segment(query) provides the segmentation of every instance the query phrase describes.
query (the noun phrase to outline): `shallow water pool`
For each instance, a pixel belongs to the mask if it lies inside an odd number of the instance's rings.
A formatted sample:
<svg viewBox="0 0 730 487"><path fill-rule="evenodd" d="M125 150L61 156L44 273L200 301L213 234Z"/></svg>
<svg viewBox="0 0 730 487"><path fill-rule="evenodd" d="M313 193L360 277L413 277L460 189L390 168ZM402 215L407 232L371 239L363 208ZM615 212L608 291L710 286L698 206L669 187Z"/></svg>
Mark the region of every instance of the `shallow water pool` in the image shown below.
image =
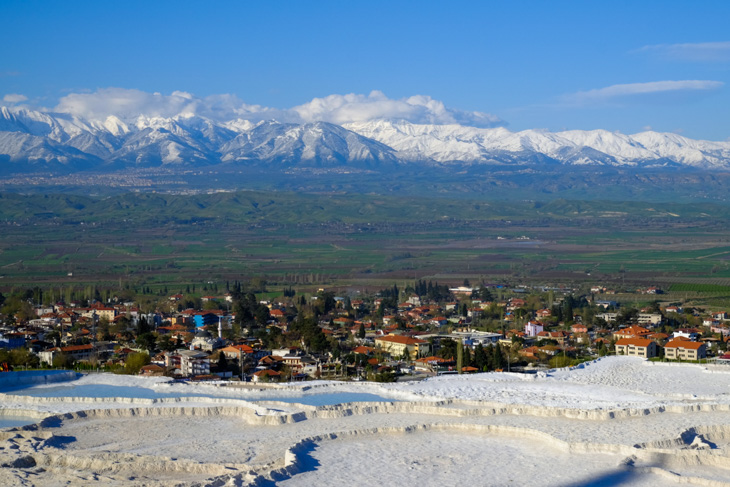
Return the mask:
<svg viewBox="0 0 730 487"><path fill-rule="evenodd" d="M37 423L41 421L40 419L23 416L0 416L0 429L24 426L31 424Z"/></svg>
<svg viewBox="0 0 730 487"><path fill-rule="evenodd" d="M195 386L184 384L178 384L165 387L165 391L138 386L131 386L96 384L75 384L71 381L62 385L46 386L33 386L21 388L6 389L1 392L13 395L50 398L71 397L160 399L188 397L192 398L201 397L227 399L236 399L254 402L274 401L319 406L333 405L354 402L389 402L397 400L370 393L346 392L311 393L298 396L269 394L259 392L253 393L243 390L222 387L206 391L195 391Z"/></svg>

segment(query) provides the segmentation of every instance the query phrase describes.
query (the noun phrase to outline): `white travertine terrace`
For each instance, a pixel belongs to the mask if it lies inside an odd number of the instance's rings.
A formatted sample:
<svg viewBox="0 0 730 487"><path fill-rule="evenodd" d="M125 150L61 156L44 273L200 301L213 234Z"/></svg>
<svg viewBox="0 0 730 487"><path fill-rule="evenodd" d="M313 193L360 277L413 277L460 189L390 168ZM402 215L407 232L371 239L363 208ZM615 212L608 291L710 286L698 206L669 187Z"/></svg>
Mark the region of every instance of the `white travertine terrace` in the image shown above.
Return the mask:
<svg viewBox="0 0 730 487"><path fill-rule="evenodd" d="M0 396L0 413L44 418L38 424L0 431L0 485L229 485L340 485L344 483L394 485L440 485L467 482L483 485L615 485L730 485L730 372L693 365L665 367L630 358L612 357L579 368L551 371L538 377L496 373L442 378L411 384L369 384L313 383L231 391L231 397L146 399L32 397L7 394ZM396 402L356 403L317 407L280 402L254 402L257 398L355 390L408 399ZM83 379L112 383L114 376ZM199 394L212 386L187 386ZM137 378L119 378L129 383Z"/></svg>

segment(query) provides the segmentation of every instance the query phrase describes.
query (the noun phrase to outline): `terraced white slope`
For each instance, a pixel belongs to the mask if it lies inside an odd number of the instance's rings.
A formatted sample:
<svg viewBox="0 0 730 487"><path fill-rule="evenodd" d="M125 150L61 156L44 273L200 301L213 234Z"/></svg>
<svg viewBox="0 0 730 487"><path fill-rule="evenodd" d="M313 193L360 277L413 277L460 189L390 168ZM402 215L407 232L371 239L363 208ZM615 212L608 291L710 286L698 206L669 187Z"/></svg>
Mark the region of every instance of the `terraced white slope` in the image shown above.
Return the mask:
<svg viewBox="0 0 730 487"><path fill-rule="evenodd" d="M481 485L650 485L730 485L730 369L712 369L690 365L651 365L639 359L612 357L579 368L558 370L530 378L498 373L438 378L415 384L347 384L324 382L230 390L230 398L150 399L78 398L74 401L5 395L0 400L6 410L60 411L36 425L0 433L0 485L61 485L65 483L91 485L260 485L264 484L337 486L342 484L431 485L474 483ZM399 396L406 401L316 407L274 402L252 404L247 402L273 393L287 396L351 390ZM144 384L140 378L86 377L104 383ZM168 390L177 387L152 381L147 386ZM195 392L216 390L211 386L191 386Z"/></svg>

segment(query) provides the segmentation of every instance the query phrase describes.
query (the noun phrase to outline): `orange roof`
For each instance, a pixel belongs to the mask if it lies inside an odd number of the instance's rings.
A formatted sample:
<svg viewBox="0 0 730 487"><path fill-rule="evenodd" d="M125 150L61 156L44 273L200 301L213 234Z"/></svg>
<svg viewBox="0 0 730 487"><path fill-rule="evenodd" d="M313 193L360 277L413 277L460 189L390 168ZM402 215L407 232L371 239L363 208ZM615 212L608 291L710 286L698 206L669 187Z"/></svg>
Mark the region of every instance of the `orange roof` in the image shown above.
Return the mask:
<svg viewBox="0 0 730 487"><path fill-rule="evenodd" d="M632 345L638 347L648 347L653 341L649 339L637 338L622 338L616 342L616 345L625 346Z"/></svg>
<svg viewBox="0 0 730 487"><path fill-rule="evenodd" d="M92 344L89 344L85 345L76 345L64 347L60 348L62 352L70 352L87 350L91 350L94 348Z"/></svg>
<svg viewBox="0 0 730 487"><path fill-rule="evenodd" d="M615 332L615 335L628 336L640 336L647 335L651 333L651 331L643 327L637 326L631 326L626 328L625 328Z"/></svg>
<svg viewBox="0 0 730 487"><path fill-rule="evenodd" d="M414 360L417 362L428 363L440 363L451 362L452 360L439 357L435 356L428 356L430 357L425 357Z"/></svg>
<svg viewBox="0 0 730 487"><path fill-rule="evenodd" d="M166 370L162 367L158 365L154 364L150 364L145 366L144 366L140 369L146 371L163 371Z"/></svg>
<svg viewBox="0 0 730 487"><path fill-rule="evenodd" d="M398 335L389 335L382 337L376 338L376 341L384 341L401 344L410 345L424 344L429 342L423 340L409 337Z"/></svg>
<svg viewBox="0 0 730 487"><path fill-rule="evenodd" d="M368 354L372 352L374 350L370 347L364 346L359 346L354 349L353 348L353 353L360 354Z"/></svg>
<svg viewBox="0 0 730 487"><path fill-rule="evenodd" d="M220 351L226 352L233 353L244 353L249 354L254 353L254 352L253 348L247 345L241 344L243 345L232 345L224 348Z"/></svg>
<svg viewBox="0 0 730 487"><path fill-rule="evenodd" d="M666 344L663 348L681 348L686 349L697 350L706 344L699 342L695 342L684 340L680 340L674 339Z"/></svg>

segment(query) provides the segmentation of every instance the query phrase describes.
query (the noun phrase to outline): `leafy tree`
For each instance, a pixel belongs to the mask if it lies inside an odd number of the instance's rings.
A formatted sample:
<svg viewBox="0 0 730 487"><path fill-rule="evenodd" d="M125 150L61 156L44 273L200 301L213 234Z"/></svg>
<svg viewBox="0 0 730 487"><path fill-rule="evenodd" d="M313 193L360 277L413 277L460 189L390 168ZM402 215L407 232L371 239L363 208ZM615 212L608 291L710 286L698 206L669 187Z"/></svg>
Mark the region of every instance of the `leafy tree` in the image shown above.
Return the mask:
<svg viewBox="0 0 730 487"><path fill-rule="evenodd" d="M636 308L623 308L617 313L616 320L616 324L625 324L629 323L633 321L637 318L639 313Z"/></svg>
<svg viewBox="0 0 730 487"><path fill-rule="evenodd" d="M173 351L176 349L176 345L171 339L169 335L163 334L158 337L157 344L157 348L162 351Z"/></svg>
<svg viewBox="0 0 730 487"><path fill-rule="evenodd" d="M464 347L463 345L463 365L464 367L468 367L473 365L472 353L471 352L470 347L465 345Z"/></svg>
<svg viewBox="0 0 730 487"><path fill-rule="evenodd" d="M269 349L280 348L283 344L283 339L282 330L277 327L273 326L267 329L262 329L256 332L255 337L261 340L265 349Z"/></svg>
<svg viewBox="0 0 730 487"><path fill-rule="evenodd" d="M366 335L365 325L362 323L361 322L357 333L357 337L360 339L364 339Z"/></svg>
<svg viewBox="0 0 730 487"><path fill-rule="evenodd" d="M448 338L443 338L440 343L440 348L438 352L438 356L442 358L450 359L454 359L457 355L457 348L458 344L455 340Z"/></svg>
<svg viewBox="0 0 730 487"><path fill-rule="evenodd" d="M221 352L219 352L219 354L217 362L217 367L219 371L227 371L228 369L228 364L225 353Z"/></svg>
<svg viewBox="0 0 730 487"><path fill-rule="evenodd" d="M74 361L72 357L63 353L59 353L53 357L52 364L53 368L70 368L74 366Z"/></svg>
<svg viewBox="0 0 730 487"><path fill-rule="evenodd" d="M552 357L549 361L549 366L552 368L557 368L568 367L572 365L572 360L570 357L559 355Z"/></svg>
<svg viewBox="0 0 730 487"><path fill-rule="evenodd" d="M96 332L100 340L111 340L110 329L110 324L108 318L104 315L99 321Z"/></svg>
<svg viewBox="0 0 730 487"><path fill-rule="evenodd" d="M22 365L35 368L39 365L39 358L28 349L26 348L18 348L10 351L11 362L15 365Z"/></svg>
<svg viewBox="0 0 730 487"><path fill-rule="evenodd" d="M56 330L52 330L44 335L44 340L54 344L56 347L60 346L61 337L60 332Z"/></svg>
<svg viewBox="0 0 730 487"><path fill-rule="evenodd" d="M0 363L5 362L13 366L27 366L33 368L37 367L39 364L39 360L37 356L25 348L17 348L12 350L0 349Z"/></svg>
<svg viewBox="0 0 730 487"><path fill-rule="evenodd" d="M501 346L497 344L493 344L495 345L491 345L492 351L492 361L493 369L503 369L506 365L506 361Z"/></svg>
<svg viewBox="0 0 730 487"><path fill-rule="evenodd" d="M157 337L153 332L146 332L138 335L135 341L140 347L146 350L151 353L155 349Z"/></svg>
<svg viewBox="0 0 730 487"><path fill-rule="evenodd" d="M138 374L142 367L149 364L151 360L149 355L145 353L137 353L133 352L128 355L126 360L124 369L126 374L134 375Z"/></svg>
<svg viewBox="0 0 730 487"><path fill-rule="evenodd" d="M474 366L478 368L478 369L482 371L486 371L488 364L487 353L486 355L485 349L481 343L475 347L474 358Z"/></svg>
<svg viewBox="0 0 730 487"><path fill-rule="evenodd" d="M479 299L483 301L492 301L493 297L488 287L483 286L478 289L473 290L471 296L472 299Z"/></svg>
<svg viewBox="0 0 730 487"><path fill-rule="evenodd" d="M373 375L373 380L376 382L386 383L389 382L395 382L397 378L395 372L391 371L385 371L383 372L377 373Z"/></svg>

